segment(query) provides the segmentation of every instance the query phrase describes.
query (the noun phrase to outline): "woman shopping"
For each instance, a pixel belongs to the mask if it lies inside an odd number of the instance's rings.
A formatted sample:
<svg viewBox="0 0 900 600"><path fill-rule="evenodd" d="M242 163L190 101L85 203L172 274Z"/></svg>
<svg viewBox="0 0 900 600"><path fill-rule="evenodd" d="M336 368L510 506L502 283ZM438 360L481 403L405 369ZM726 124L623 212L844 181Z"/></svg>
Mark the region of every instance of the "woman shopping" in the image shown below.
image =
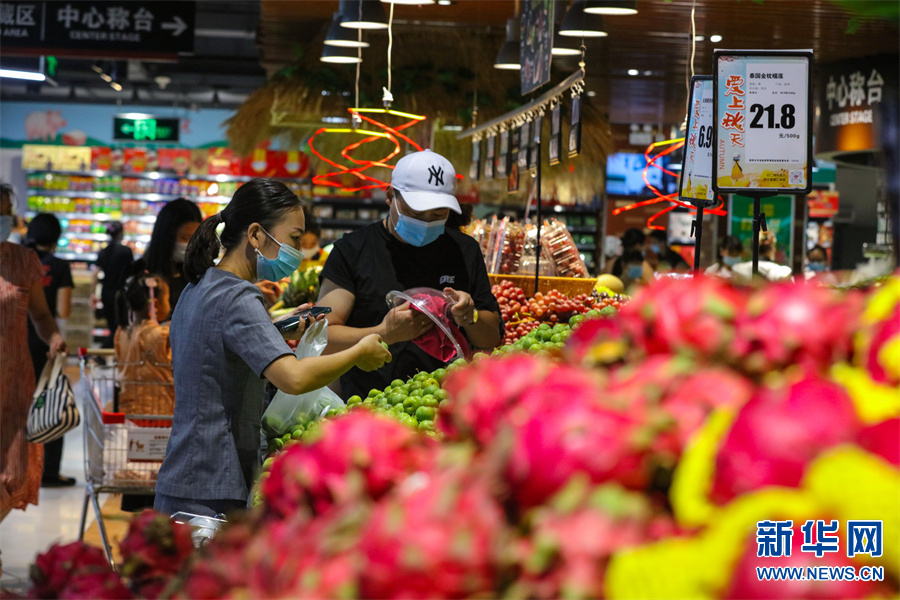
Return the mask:
<svg viewBox="0 0 900 600"><path fill-rule="evenodd" d="M324 387L355 366L367 371L378 369L392 358L377 335L368 335L345 350L325 356L297 359L269 318L263 304L262 292L253 283L261 279L278 280L294 272L301 262L300 242L306 223L299 198L280 182L257 178L240 187L222 213L203 222L192 238L186 252L185 273L189 283L175 309L170 331L176 397L172 432L157 481L155 509L170 514L180 511L211 516L247 506L248 494L261 463L261 424L267 380L285 393L298 394ZM299 327L288 335L298 340L304 329L302 319ZM226 254L216 266L221 244Z"/></svg>

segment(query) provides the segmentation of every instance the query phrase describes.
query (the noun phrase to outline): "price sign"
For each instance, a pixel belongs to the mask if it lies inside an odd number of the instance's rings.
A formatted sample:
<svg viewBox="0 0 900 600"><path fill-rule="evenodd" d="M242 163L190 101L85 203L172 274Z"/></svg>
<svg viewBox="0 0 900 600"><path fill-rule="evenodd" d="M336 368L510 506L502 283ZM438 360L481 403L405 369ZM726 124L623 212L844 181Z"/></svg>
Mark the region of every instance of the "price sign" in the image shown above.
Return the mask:
<svg viewBox="0 0 900 600"><path fill-rule="evenodd" d="M713 78L709 76L696 76L692 78L682 172L679 184L679 197L690 202L702 201L703 204L710 204L716 199L712 183L713 157L713 92Z"/></svg>
<svg viewBox="0 0 900 600"><path fill-rule="evenodd" d="M715 191L722 193L746 193L754 189L767 192L804 194L811 191L812 133L811 78L812 51L716 51L714 58L714 111L713 146L715 155L713 184Z"/></svg>

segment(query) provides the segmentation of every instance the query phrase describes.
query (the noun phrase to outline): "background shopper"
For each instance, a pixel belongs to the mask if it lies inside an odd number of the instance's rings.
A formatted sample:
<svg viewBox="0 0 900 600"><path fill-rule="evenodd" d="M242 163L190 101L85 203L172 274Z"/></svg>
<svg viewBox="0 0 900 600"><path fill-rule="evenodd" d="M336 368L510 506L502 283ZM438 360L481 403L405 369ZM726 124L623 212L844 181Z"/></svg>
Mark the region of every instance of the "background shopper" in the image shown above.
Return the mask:
<svg viewBox="0 0 900 600"><path fill-rule="evenodd" d="M70 264L54 255L62 230L59 220L53 215L48 213L42 213L35 216L28 226L24 245L36 252L41 261L43 272L41 283L50 313L56 319L68 319L71 313L72 293L74 286ZM64 437L44 444L44 459L42 487L66 487L74 485L76 481L73 477L61 476L60 471ZM28 342L36 381L47 363L48 345L40 338L33 324L29 320L28 327Z"/></svg>
<svg viewBox="0 0 900 600"><path fill-rule="evenodd" d="M742 241L739 237L732 235L728 235L723 240L718 250L718 261L705 270L705 274L709 276L714 276L728 279L732 278L732 267L743 261L743 256L744 250Z"/></svg>
<svg viewBox="0 0 900 600"><path fill-rule="evenodd" d="M131 249L122 243L124 233L122 223L114 220L107 225L107 233L111 239L110 243L99 252L95 269L93 274L91 304L92 310L97 308L98 302L102 303L103 311L110 334L101 345L105 348L112 348L116 331L119 325L116 303L116 296L128 276L134 270L134 257ZM101 271L103 275L101 294L97 296L96 291Z"/></svg>
<svg viewBox="0 0 900 600"><path fill-rule="evenodd" d="M252 284L260 279L279 280L297 269L303 257L299 249L305 221L299 198L281 182L257 178L240 187L224 210L203 223L193 236L186 255L185 272L190 282L175 310L170 330L176 400L171 435L157 481L155 509L168 514L180 511L210 515L245 507L262 459L261 426L267 380L290 395L323 388L355 365L365 371L379 368L392 358L377 335L368 335L341 353L298 360L269 318L259 289ZM301 325L286 337L299 340L305 328ZM225 249L225 256L216 264L222 245Z"/></svg>
<svg viewBox="0 0 900 600"><path fill-rule="evenodd" d="M48 307L42 285L43 268L37 254L30 249L6 241L12 230L13 220L11 192L5 188L0 188L0 522L4 519L12 509L25 509L28 504L37 504L43 467L43 445L29 444L25 438L25 427L35 385L33 366L27 351L28 345L27 321L30 317L40 338L49 345L49 359L66 350L66 344Z"/></svg>
<svg viewBox="0 0 900 600"><path fill-rule="evenodd" d="M788 266L781 265L776 262L777 239L773 231L761 231L759 235L759 258L758 263L759 275L770 281L786 281L792 279L792 269ZM739 283L746 283L752 280L752 261L746 261L738 264L732 268L734 280Z"/></svg>
<svg viewBox="0 0 900 600"><path fill-rule="evenodd" d="M301 239L301 247L304 257L299 270L304 270L313 267L324 266L328 256L328 252L321 248L320 243L321 230L317 223L308 223L306 230Z"/></svg>
<svg viewBox="0 0 900 600"><path fill-rule="evenodd" d="M633 251L637 251L643 254L646 237L644 233L639 229L635 228L630 228L624 232L621 239L622 251L622 255L611 262L608 266L608 272L622 279L624 272L622 258L625 254Z"/></svg>
<svg viewBox="0 0 900 600"><path fill-rule="evenodd" d="M650 265L655 273L661 273L675 272L684 273L690 271L690 267L685 259L678 253L671 249L668 245L668 237L666 231L658 230L652 230L645 240L645 254L646 260Z"/></svg>
<svg viewBox="0 0 900 600"><path fill-rule="evenodd" d="M336 242L323 270L319 304L334 309L329 315L329 345L325 352L336 352L351 346L367 335L377 332L390 346L394 359L390 365L373 373L353 369L341 378L341 396L364 395L374 388L383 388L396 378L404 379L420 370L430 371L445 365L410 341L429 331L433 325L427 317L406 304L389 310L384 299L389 291L425 287L442 290L453 299L452 318L474 348L490 349L501 342L504 330L497 301L493 295L479 244L456 226L445 226L451 212L462 213L454 193L455 173L450 161L429 150L408 155L399 160L392 174L392 185L386 191L386 201L390 210L387 218L346 235Z"/></svg>

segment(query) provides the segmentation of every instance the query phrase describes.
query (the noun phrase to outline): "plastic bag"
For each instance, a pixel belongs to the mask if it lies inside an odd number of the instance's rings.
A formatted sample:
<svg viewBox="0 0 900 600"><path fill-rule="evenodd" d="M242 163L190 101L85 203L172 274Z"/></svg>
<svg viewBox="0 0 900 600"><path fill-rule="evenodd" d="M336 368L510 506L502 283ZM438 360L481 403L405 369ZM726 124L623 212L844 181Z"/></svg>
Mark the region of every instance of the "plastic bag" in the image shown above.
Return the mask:
<svg viewBox="0 0 900 600"><path fill-rule="evenodd" d="M262 417L262 427L265 432L279 436L289 432L297 425L304 425L325 415L331 410L345 407L344 403L339 396L326 387L299 395L291 395L279 390L275 395ZM321 320L310 326L303 335L295 353L298 359L321 355L327 344L327 321Z"/></svg>

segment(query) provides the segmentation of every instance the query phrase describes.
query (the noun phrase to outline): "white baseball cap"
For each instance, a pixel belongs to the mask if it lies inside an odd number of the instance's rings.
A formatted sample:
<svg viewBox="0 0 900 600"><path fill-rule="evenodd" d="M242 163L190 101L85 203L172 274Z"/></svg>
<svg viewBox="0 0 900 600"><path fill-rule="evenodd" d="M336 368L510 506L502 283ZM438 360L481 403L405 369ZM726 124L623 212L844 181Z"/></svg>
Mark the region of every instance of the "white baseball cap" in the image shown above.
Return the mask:
<svg viewBox="0 0 900 600"><path fill-rule="evenodd" d="M456 174L454 166L444 157L428 149L423 151L409 154L400 159L393 170L391 182L393 188L401 194L403 199L412 210L420 212L442 208L448 208L459 214L461 210L454 193Z"/></svg>

